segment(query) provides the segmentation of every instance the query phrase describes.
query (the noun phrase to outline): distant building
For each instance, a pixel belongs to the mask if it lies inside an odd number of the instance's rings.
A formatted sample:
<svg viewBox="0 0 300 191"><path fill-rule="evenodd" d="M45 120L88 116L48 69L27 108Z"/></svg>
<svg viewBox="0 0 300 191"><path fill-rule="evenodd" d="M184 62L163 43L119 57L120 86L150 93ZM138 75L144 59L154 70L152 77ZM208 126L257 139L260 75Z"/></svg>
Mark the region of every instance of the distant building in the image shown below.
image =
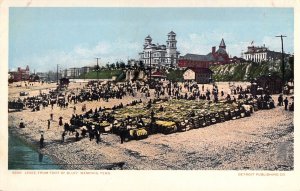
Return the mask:
<svg viewBox="0 0 300 191"><path fill-rule="evenodd" d="M96 69L94 68L96 67L90 66L83 66L85 67L77 68L77 67L66 69L62 71L62 77L69 78L69 79L76 78L83 74L86 74Z"/></svg>
<svg viewBox="0 0 300 191"><path fill-rule="evenodd" d="M38 75L41 81L48 81L49 77L48 73L44 72L37 72L36 74Z"/></svg>
<svg viewBox="0 0 300 191"><path fill-rule="evenodd" d="M185 68L207 68L210 66L208 65L217 64L223 64L230 63L230 59L226 50L226 46L224 40L225 39L222 39L218 50L216 50L216 46L212 47L212 52L211 52L206 55L191 54L187 54L184 56L182 56L179 58L178 67Z"/></svg>
<svg viewBox="0 0 300 191"><path fill-rule="evenodd" d="M243 58L246 60L255 62L270 61L277 60L281 59L282 55L281 52L270 51L265 45L263 46L248 46L248 47L247 51L243 53ZM285 54L285 56L290 56L287 54Z"/></svg>
<svg viewBox="0 0 300 191"><path fill-rule="evenodd" d="M186 81L195 81L202 84L209 83L212 81L212 76L213 72L208 68L188 68L183 74L183 79Z"/></svg>
<svg viewBox="0 0 300 191"><path fill-rule="evenodd" d="M219 48L216 52L216 46L212 47L212 52L207 55L210 56L213 58L213 64L226 64L230 62L230 59L228 54L226 50L226 45L224 40L223 37L220 43Z"/></svg>
<svg viewBox="0 0 300 191"><path fill-rule="evenodd" d="M168 37L167 42L166 40L167 45L163 45L155 44L152 43L152 39L149 34L145 39L145 42L143 48L143 52L139 52L140 61L142 61L146 66L150 66L150 62L153 67L168 66L176 66L178 61L179 54L180 54L177 50L177 48L176 43L177 45L176 34L172 31L167 35Z"/></svg>
<svg viewBox="0 0 300 191"><path fill-rule="evenodd" d="M29 80L30 76L30 72L28 64L25 69L23 69L20 67L18 67L17 71L13 71L9 72L11 79L16 82L20 81Z"/></svg>
<svg viewBox="0 0 300 191"><path fill-rule="evenodd" d="M178 67L183 68L209 68L209 65L213 63L213 58L210 56L206 55L190 54L186 54L186 55L179 58Z"/></svg>

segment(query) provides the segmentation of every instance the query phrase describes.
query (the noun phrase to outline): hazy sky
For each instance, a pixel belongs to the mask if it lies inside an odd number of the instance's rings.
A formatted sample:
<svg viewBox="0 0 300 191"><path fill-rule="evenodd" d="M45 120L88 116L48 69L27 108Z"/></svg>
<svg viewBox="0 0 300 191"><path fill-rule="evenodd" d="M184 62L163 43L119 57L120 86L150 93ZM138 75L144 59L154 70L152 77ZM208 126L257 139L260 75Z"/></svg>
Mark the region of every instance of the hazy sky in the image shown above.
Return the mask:
<svg viewBox="0 0 300 191"><path fill-rule="evenodd" d="M138 58L138 52L142 51L144 39L147 35L151 36L155 44L166 44L167 33L173 30L177 35L177 44L178 50L183 56L187 53L206 54L210 52L212 46L218 46L222 38L224 38L229 54L233 56L240 56L242 51L246 50L248 45L253 41L255 45L265 45L272 50L281 51L281 40L274 36L282 34L288 36L284 40L284 52L293 53L294 33L294 12L292 8L10 8L9 19L9 67L12 71L19 66L24 67L28 64L32 70L41 71L56 70L57 63L63 69L71 67L79 67L96 63L96 57L101 57L100 63L104 65L108 62L112 63L121 60L125 61L129 58Z"/></svg>

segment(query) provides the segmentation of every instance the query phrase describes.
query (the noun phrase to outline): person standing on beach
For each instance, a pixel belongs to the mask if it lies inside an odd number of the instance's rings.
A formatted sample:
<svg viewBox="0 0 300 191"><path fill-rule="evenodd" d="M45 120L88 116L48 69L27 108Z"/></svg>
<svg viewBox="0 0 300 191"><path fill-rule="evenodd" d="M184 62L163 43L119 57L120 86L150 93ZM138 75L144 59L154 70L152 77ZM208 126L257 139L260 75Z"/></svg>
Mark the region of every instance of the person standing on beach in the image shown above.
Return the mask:
<svg viewBox="0 0 300 191"><path fill-rule="evenodd" d="M53 121L53 113L51 113L50 116L50 120Z"/></svg>
<svg viewBox="0 0 300 191"><path fill-rule="evenodd" d="M22 118L21 121L19 125L19 128L25 128L25 126Z"/></svg>
<svg viewBox="0 0 300 191"><path fill-rule="evenodd" d="M76 106L74 106L73 109L74 115L76 112Z"/></svg>
<svg viewBox="0 0 300 191"><path fill-rule="evenodd" d="M59 126L62 126L63 124L62 119L64 118L60 117L59 118Z"/></svg>
<svg viewBox="0 0 300 191"><path fill-rule="evenodd" d="M278 104L279 106L283 106L283 97L281 93L280 96L278 98Z"/></svg>
<svg viewBox="0 0 300 191"><path fill-rule="evenodd" d="M286 110L287 110L288 104L289 103L287 97L284 99L285 109Z"/></svg>
<svg viewBox="0 0 300 191"><path fill-rule="evenodd" d="M44 139L43 134L41 134L40 143L40 148L43 148L44 146Z"/></svg>
<svg viewBox="0 0 300 191"><path fill-rule="evenodd" d="M48 129L50 129L50 120L48 120Z"/></svg>
<svg viewBox="0 0 300 191"><path fill-rule="evenodd" d="M65 135L65 130L62 134L62 143L64 143Z"/></svg>
<svg viewBox="0 0 300 191"><path fill-rule="evenodd" d="M75 134L76 138L76 139L74 140L79 141L79 134L76 130L76 136Z"/></svg>
<svg viewBox="0 0 300 191"><path fill-rule="evenodd" d="M97 145L100 141L100 134L97 130L95 133L96 141Z"/></svg>

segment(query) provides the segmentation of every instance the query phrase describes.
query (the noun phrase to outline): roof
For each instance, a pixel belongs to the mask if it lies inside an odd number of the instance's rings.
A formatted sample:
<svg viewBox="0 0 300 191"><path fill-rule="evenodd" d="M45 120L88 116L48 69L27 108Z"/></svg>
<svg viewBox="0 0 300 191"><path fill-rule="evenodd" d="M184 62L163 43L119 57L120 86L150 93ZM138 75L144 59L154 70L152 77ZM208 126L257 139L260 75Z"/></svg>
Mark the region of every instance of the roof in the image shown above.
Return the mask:
<svg viewBox="0 0 300 191"><path fill-rule="evenodd" d="M219 48L216 52L220 54L227 54L226 50L223 48Z"/></svg>
<svg viewBox="0 0 300 191"><path fill-rule="evenodd" d="M223 37L219 46L222 47L226 47L225 43Z"/></svg>
<svg viewBox="0 0 300 191"><path fill-rule="evenodd" d="M213 61L213 57L210 55L204 55L190 54L186 54L186 55L182 57L185 59L197 61Z"/></svg>
<svg viewBox="0 0 300 191"><path fill-rule="evenodd" d="M213 73L213 71L208 68L188 68L187 71L189 69L195 72L196 73Z"/></svg>
<svg viewBox="0 0 300 191"><path fill-rule="evenodd" d="M163 72L157 71L154 72L150 75L153 77L166 77L166 76Z"/></svg>
<svg viewBox="0 0 300 191"><path fill-rule="evenodd" d="M149 34L145 39L152 39Z"/></svg>
<svg viewBox="0 0 300 191"><path fill-rule="evenodd" d="M177 34L172 31L167 34L169 35L175 35Z"/></svg>

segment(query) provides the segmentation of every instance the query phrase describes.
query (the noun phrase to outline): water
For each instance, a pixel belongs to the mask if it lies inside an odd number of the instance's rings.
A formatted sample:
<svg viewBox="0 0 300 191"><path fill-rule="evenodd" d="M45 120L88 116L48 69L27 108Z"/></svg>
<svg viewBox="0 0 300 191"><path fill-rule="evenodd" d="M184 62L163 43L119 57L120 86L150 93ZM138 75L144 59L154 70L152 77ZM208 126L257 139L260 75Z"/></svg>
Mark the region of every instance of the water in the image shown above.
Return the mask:
<svg viewBox="0 0 300 191"><path fill-rule="evenodd" d="M61 169L58 165L54 164L54 162L46 155L44 155L38 152L36 148L35 148L31 145L28 144L16 136L15 136L11 133L9 133L9 137L8 156L8 169L10 170L14 169L15 170L26 170L24 169L31 170L50 170Z"/></svg>

